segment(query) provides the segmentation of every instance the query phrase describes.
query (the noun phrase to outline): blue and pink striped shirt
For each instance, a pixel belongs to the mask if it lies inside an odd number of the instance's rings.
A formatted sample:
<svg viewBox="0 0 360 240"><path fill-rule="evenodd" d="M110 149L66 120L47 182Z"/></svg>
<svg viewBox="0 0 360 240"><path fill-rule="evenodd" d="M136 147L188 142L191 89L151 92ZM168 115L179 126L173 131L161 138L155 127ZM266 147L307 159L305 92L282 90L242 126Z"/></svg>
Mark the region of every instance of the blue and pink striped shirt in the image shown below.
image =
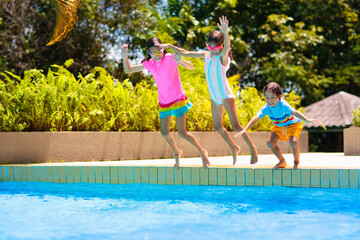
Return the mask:
<svg viewBox="0 0 360 240"><path fill-rule="evenodd" d="M236 98L232 91L228 82L226 75L226 73L230 67L230 63L231 59L229 58L227 66L223 66L220 59L220 55L214 56L207 55L204 60L205 74L211 99L215 101L218 104L222 104L222 100L226 98Z"/></svg>

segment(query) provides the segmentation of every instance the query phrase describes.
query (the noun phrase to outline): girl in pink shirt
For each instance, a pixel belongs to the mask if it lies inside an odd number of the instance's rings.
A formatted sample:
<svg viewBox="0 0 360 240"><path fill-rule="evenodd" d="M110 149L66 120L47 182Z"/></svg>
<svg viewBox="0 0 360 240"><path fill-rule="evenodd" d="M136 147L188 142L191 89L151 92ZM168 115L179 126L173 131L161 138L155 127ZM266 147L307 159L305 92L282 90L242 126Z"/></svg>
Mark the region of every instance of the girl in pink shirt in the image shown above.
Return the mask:
<svg viewBox="0 0 360 240"><path fill-rule="evenodd" d="M121 50L123 59L124 71L129 74L146 69L152 73L154 79L158 89L160 113L160 119L161 133L172 149L175 156L175 163L174 167L179 168L179 161L183 153L177 146L170 132L171 116L175 116L177 123L179 136L185 139L197 148L201 155L204 168L207 168L210 164L207 151L203 148L192 134L187 131L186 126L186 112L193 106L183 90L177 66L180 65L188 69L193 69L192 63L182 59L180 55L175 55L168 53L161 47L155 46L155 44L163 44L159 38L153 37L147 43L147 47L148 57L140 65L130 66L127 56L128 52L128 46L125 44L121 46Z"/></svg>

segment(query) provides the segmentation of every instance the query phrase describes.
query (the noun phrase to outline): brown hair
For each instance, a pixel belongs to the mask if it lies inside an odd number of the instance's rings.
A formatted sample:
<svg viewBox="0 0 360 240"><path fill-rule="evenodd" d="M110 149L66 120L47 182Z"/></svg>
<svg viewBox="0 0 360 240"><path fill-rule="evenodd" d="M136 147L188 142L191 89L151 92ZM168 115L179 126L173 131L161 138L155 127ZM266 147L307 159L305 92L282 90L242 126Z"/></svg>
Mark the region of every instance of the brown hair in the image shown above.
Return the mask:
<svg viewBox="0 0 360 240"><path fill-rule="evenodd" d="M269 90L273 92L277 97L281 98L282 94L282 90L279 84L275 82L271 82L265 86L263 90L264 96L265 94L265 92Z"/></svg>
<svg viewBox="0 0 360 240"><path fill-rule="evenodd" d="M150 52L150 48L154 46L156 44L162 44L162 42L159 38L155 37L152 38L147 41L147 55L146 59L145 59L141 62L147 61L151 59L151 57L148 52L149 50ZM164 48L164 54L168 53L167 52Z"/></svg>
<svg viewBox="0 0 360 240"><path fill-rule="evenodd" d="M218 46L224 43L225 38L224 34L221 31L215 30L212 32L211 32L208 38L207 43L208 44L214 43L217 47ZM233 58L232 53L230 50L228 55L232 60Z"/></svg>

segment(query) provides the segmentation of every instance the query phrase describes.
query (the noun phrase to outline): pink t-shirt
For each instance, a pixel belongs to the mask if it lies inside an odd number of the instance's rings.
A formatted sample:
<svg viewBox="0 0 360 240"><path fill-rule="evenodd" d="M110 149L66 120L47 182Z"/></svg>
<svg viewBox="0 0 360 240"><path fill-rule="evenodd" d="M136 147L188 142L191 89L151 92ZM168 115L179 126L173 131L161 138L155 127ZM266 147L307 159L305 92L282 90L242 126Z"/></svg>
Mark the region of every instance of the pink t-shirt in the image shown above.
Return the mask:
<svg viewBox="0 0 360 240"><path fill-rule="evenodd" d="M143 64L144 68L151 72L157 86L159 97L159 104L167 104L178 100L187 97L182 87L180 77L177 66L179 64L174 60L174 56L172 54L166 53L163 57L160 62L156 62L155 60L151 59L148 61L144 61Z"/></svg>

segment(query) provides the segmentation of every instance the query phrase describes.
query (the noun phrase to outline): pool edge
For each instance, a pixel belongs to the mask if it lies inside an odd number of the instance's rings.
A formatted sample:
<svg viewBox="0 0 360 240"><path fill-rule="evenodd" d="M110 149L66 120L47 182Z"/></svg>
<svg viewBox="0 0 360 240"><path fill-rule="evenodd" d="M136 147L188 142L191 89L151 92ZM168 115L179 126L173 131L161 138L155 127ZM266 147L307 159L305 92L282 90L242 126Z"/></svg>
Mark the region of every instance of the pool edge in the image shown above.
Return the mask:
<svg viewBox="0 0 360 240"><path fill-rule="evenodd" d="M37 182L70 183L76 183L80 182L91 183L126 184L131 183L136 183L174 185L202 185L225 186L274 186L318 188L359 188L359 169L301 169L295 170L287 168L286 169L248 168L220 168L212 167L207 169L196 167L183 167L176 169L172 167L144 166L0 166L0 182L18 181Z"/></svg>

